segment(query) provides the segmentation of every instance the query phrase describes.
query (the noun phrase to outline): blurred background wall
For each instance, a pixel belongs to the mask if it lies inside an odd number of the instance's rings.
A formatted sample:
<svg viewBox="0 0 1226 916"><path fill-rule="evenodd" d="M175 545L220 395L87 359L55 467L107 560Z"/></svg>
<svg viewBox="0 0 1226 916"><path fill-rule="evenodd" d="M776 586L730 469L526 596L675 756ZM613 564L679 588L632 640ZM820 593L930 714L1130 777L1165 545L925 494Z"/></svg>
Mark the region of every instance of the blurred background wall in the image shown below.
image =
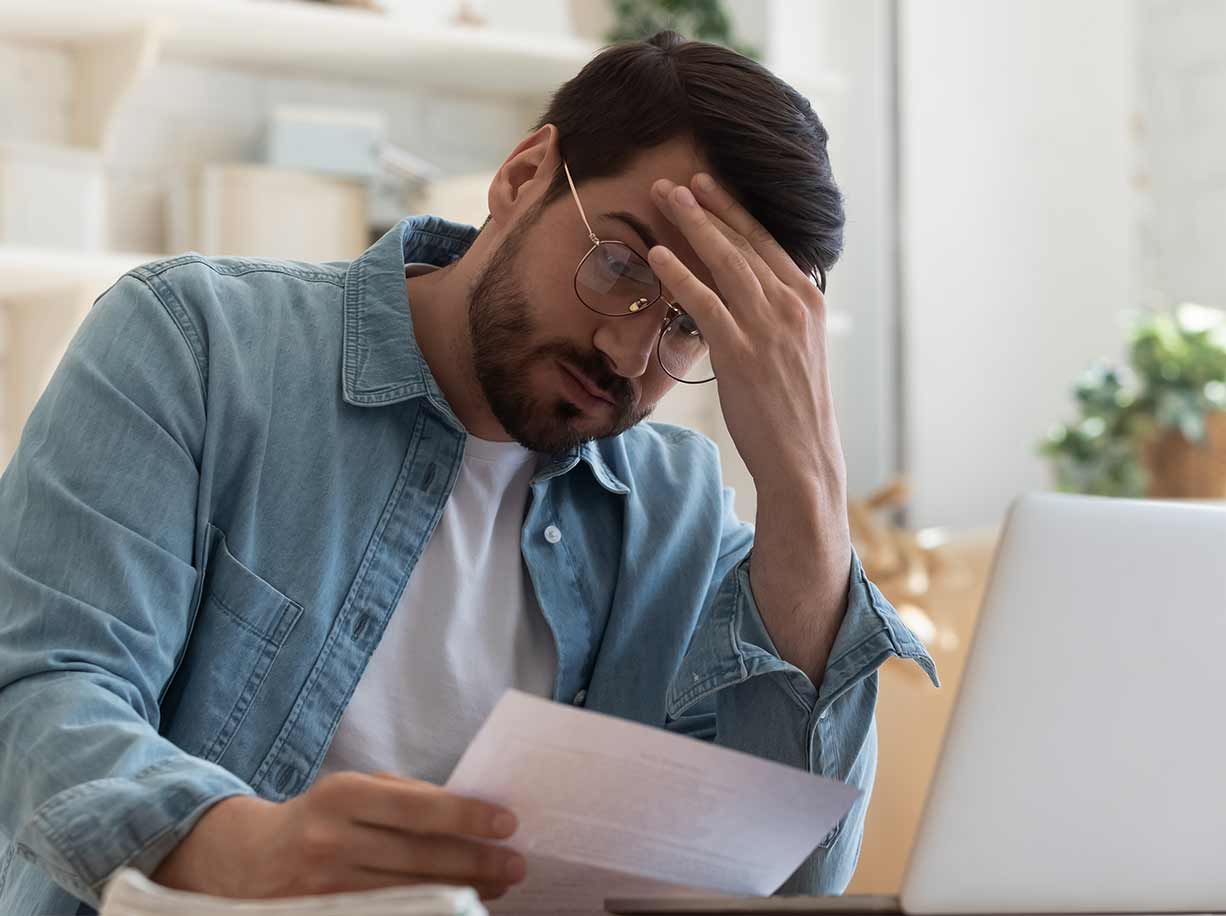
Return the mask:
<svg viewBox="0 0 1226 916"><path fill-rule="evenodd" d="M902 261L904 316L904 459L915 485L913 522L923 525L977 525L999 518L1018 489L1044 487L1047 476L1032 443L1063 410L1069 382L1089 359L1117 350L1119 312L1137 304L1135 78L1134 8L1116 0L1024 3L917 0L900 5L899 42Z"/></svg>
<svg viewBox="0 0 1226 916"><path fill-rule="evenodd" d="M1142 305L1160 307L1187 299L1220 307L1226 304L1226 275L1221 256L1226 249L1226 45L1219 38L1226 33L1226 5L1210 0L1146 0L1136 6L1134 31L1136 55L1140 201L1138 243Z"/></svg>

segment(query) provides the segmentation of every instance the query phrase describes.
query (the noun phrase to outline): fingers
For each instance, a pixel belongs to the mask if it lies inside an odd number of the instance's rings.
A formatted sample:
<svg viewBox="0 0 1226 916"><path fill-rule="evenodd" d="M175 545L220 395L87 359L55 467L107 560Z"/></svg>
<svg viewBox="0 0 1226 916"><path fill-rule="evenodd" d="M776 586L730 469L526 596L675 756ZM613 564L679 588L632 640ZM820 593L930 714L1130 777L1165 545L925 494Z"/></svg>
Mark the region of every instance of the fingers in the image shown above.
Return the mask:
<svg viewBox="0 0 1226 916"><path fill-rule="evenodd" d="M771 288L776 282L767 270L760 279L750 261L753 252L746 243L740 247L717 226L687 187L674 185L666 179L660 179L652 185L654 200L666 217L678 227L703 263L709 268L718 288L728 302L737 304L738 308L751 307L763 299L765 291Z"/></svg>
<svg viewBox="0 0 1226 916"><path fill-rule="evenodd" d="M509 888L503 885L476 885L475 887L481 900L486 901L498 899L505 895Z"/></svg>
<svg viewBox="0 0 1226 916"><path fill-rule="evenodd" d="M698 173L692 180L693 191L702 207L711 212L739 235L761 258L765 264L778 279L790 286L811 283L810 279L773 237L753 216L709 175L705 173Z"/></svg>
<svg viewBox="0 0 1226 916"><path fill-rule="evenodd" d="M355 773L340 773L322 779L315 790L325 794L321 802L332 810L364 824L417 833L466 836L489 839L504 839L514 834L517 824L514 814L503 807L453 794L429 783L381 775L376 777Z"/></svg>
<svg viewBox="0 0 1226 916"><path fill-rule="evenodd" d="M432 879L428 877L417 877L407 876L401 873L362 868L353 868L331 880L322 882L310 888L310 894L348 893L427 884L450 884L455 883ZM476 885L456 884L456 886L473 886L482 900L494 900L504 895L509 888L503 884L480 884Z"/></svg>
<svg viewBox="0 0 1226 916"><path fill-rule="evenodd" d="M710 347L713 355L731 345L740 333L735 320L718 296L691 272L688 267L667 248L657 244L648 253L651 266L659 278L672 292L678 302L695 321Z"/></svg>
<svg viewBox="0 0 1226 916"><path fill-rule="evenodd" d="M780 281L759 253L750 245L746 239L733 229L715 214L709 212L705 215L711 222L737 249L746 260L756 276L763 291L769 293L775 287L780 286Z"/></svg>
<svg viewBox="0 0 1226 916"><path fill-rule="evenodd" d="M734 247L745 260L754 274L762 291L769 295L781 282L761 255L749 242L745 237L717 215L703 207L705 216ZM678 186L665 179L660 179L653 187L653 193L657 187L661 190L656 196L661 199L663 207L681 207L667 200Z"/></svg>
<svg viewBox="0 0 1226 916"><path fill-rule="evenodd" d="M520 854L504 847L450 836L425 836L381 828L355 825L346 838L346 859L361 867L378 871L474 886L505 887L523 880L526 873L526 862Z"/></svg>

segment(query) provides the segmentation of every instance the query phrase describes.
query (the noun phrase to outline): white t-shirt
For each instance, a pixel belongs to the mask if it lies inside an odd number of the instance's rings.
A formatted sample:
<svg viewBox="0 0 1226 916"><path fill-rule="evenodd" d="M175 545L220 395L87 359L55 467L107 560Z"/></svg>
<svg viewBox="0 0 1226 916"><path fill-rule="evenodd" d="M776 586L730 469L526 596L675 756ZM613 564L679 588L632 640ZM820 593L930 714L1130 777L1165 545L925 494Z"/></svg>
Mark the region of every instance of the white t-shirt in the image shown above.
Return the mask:
<svg viewBox="0 0 1226 916"><path fill-rule="evenodd" d="M455 487L341 719L319 775L345 770L382 771L442 784L505 689L509 687L550 698L558 664L553 636L538 604L521 555L521 532L538 455L513 442L491 442L469 436Z"/></svg>

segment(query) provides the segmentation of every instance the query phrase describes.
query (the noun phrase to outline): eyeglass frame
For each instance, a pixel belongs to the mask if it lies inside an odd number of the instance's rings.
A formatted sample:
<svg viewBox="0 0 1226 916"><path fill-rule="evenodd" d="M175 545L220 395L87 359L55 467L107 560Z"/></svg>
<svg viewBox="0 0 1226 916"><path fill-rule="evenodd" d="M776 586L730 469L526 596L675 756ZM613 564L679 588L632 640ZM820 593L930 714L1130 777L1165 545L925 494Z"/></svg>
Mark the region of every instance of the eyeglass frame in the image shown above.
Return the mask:
<svg viewBox="0 0 1226 916"><path fill-rule="evenodd" d="M645 311L661 300L665 300L668 306L667 316L661 327L656 339L655 348L657 362L669 377L683 384L704 384L715 380L716 376L696 381L681 379L672 374L664 364L661 354L661 346L664 334L675 320L689 315L678 303L665 299L663 283L647 261L626 243L619 240L601 240L594 232L587 218L566 161L562 159L563 169L574 200L589 237L593 244L580 259L574 271L572 285L580 302L593 313L612 318L633 317ZM655 279L660 291L655 299L636 308L634 302L626 312L612 315L595 309L585 301L578 287L578 273L588 258L601 244L608 245L622 245L642 260ZM810 277L823 295L826 288L826 274L821 265L816 266L816 275Z"/></svg>
<svg viewBox="0 0 1226 916"><path fill-rule="evenodd" d="M659 330L654 347L657 362L666 374L675 381L690 385L705 384L715 380L715 376L695 381L679 378L671 373L662 359L661 346L664 334L675 321L689 314L678 304L665 298L663 284L647 261L626 243L619 240L602 240L594 232L587 218L568 166L563 158L562 165L573 197L592 244L576 265L572 281L576 296L585 308L604 317L615 318L634 317L644 312L661 300L667 303L666 317ZM583 298L578 286L578 275L583 265L591 254L602 245L622 245L642 261L656 281L659 291L655 298L644 304L632 303L627 312L616 314L602 312L588 304Z"/></svg>

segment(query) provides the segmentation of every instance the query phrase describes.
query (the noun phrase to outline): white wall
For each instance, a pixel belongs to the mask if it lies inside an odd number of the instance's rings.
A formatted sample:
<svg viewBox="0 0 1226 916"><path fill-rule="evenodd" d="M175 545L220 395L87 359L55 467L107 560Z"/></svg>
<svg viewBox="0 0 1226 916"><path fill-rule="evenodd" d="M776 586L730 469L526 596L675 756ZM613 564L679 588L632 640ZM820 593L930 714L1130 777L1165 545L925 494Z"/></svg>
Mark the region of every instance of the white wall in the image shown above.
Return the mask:
<svg viewBox="0 0 1226 916"><path fill-rule="evenodd" d="M838 314L829 341L830 371L846 460L849 492L856 497L879 486L895 472L898 428L895 343L896 221L893 175L893 80L888 21L893 0L775 0L727 0L737 38L762 50L769 63L805 92L831 135L829 150L835 177L846 198L847 220L844 254L829 278L828 303ZM656 415L661 419L693 422L720 444L725 456L725 480L737 489L737 513L752 520L756 504L752 480L735 452L711 392L678 392L670 395Z"/></svg>
<svg viewBox="0 0 1226 916"><path fill-rule="evenodd" d="M1135 305L1133 142L1130 138L1135 65L1132 3L1109 0L900 0L901 185L903 268L905 455L915 487L912 523L972 525L996 523L1016 492L1047 485L1047 470L1035 453L1036 440L1057 420L1070 414L1069 384L1090 360L1120 353L1119 312Z"/></svg>
<svg viewBox="0 0 1226 916"><path fill-rule="evenodd" d="M1144 304L1162 307L1189 300L1226 308L1226 271L1221 268L1226 250L1226 40L1226 4L1217 0L1143 0L1139 4L1139 80L1142 214L1140 219L1139 254Z"/></svg>
<svg viewBox="0 0 1226 916"><path fill-rule="evenodd" d="M828 300L849 318L849 332L831 341L834 391L847 464L849 493L855 498L881 486L896 472L899 441L896 336L897 302L897 206L894 170L895 131L894 118L895 93L891 39L891 0L820 0L814 4L819 10L822 33L817 39L817 52L843 83L839 105L826 120L831 133L829 148L834 172L846 199L845 250L829 279Z"/></svg>

